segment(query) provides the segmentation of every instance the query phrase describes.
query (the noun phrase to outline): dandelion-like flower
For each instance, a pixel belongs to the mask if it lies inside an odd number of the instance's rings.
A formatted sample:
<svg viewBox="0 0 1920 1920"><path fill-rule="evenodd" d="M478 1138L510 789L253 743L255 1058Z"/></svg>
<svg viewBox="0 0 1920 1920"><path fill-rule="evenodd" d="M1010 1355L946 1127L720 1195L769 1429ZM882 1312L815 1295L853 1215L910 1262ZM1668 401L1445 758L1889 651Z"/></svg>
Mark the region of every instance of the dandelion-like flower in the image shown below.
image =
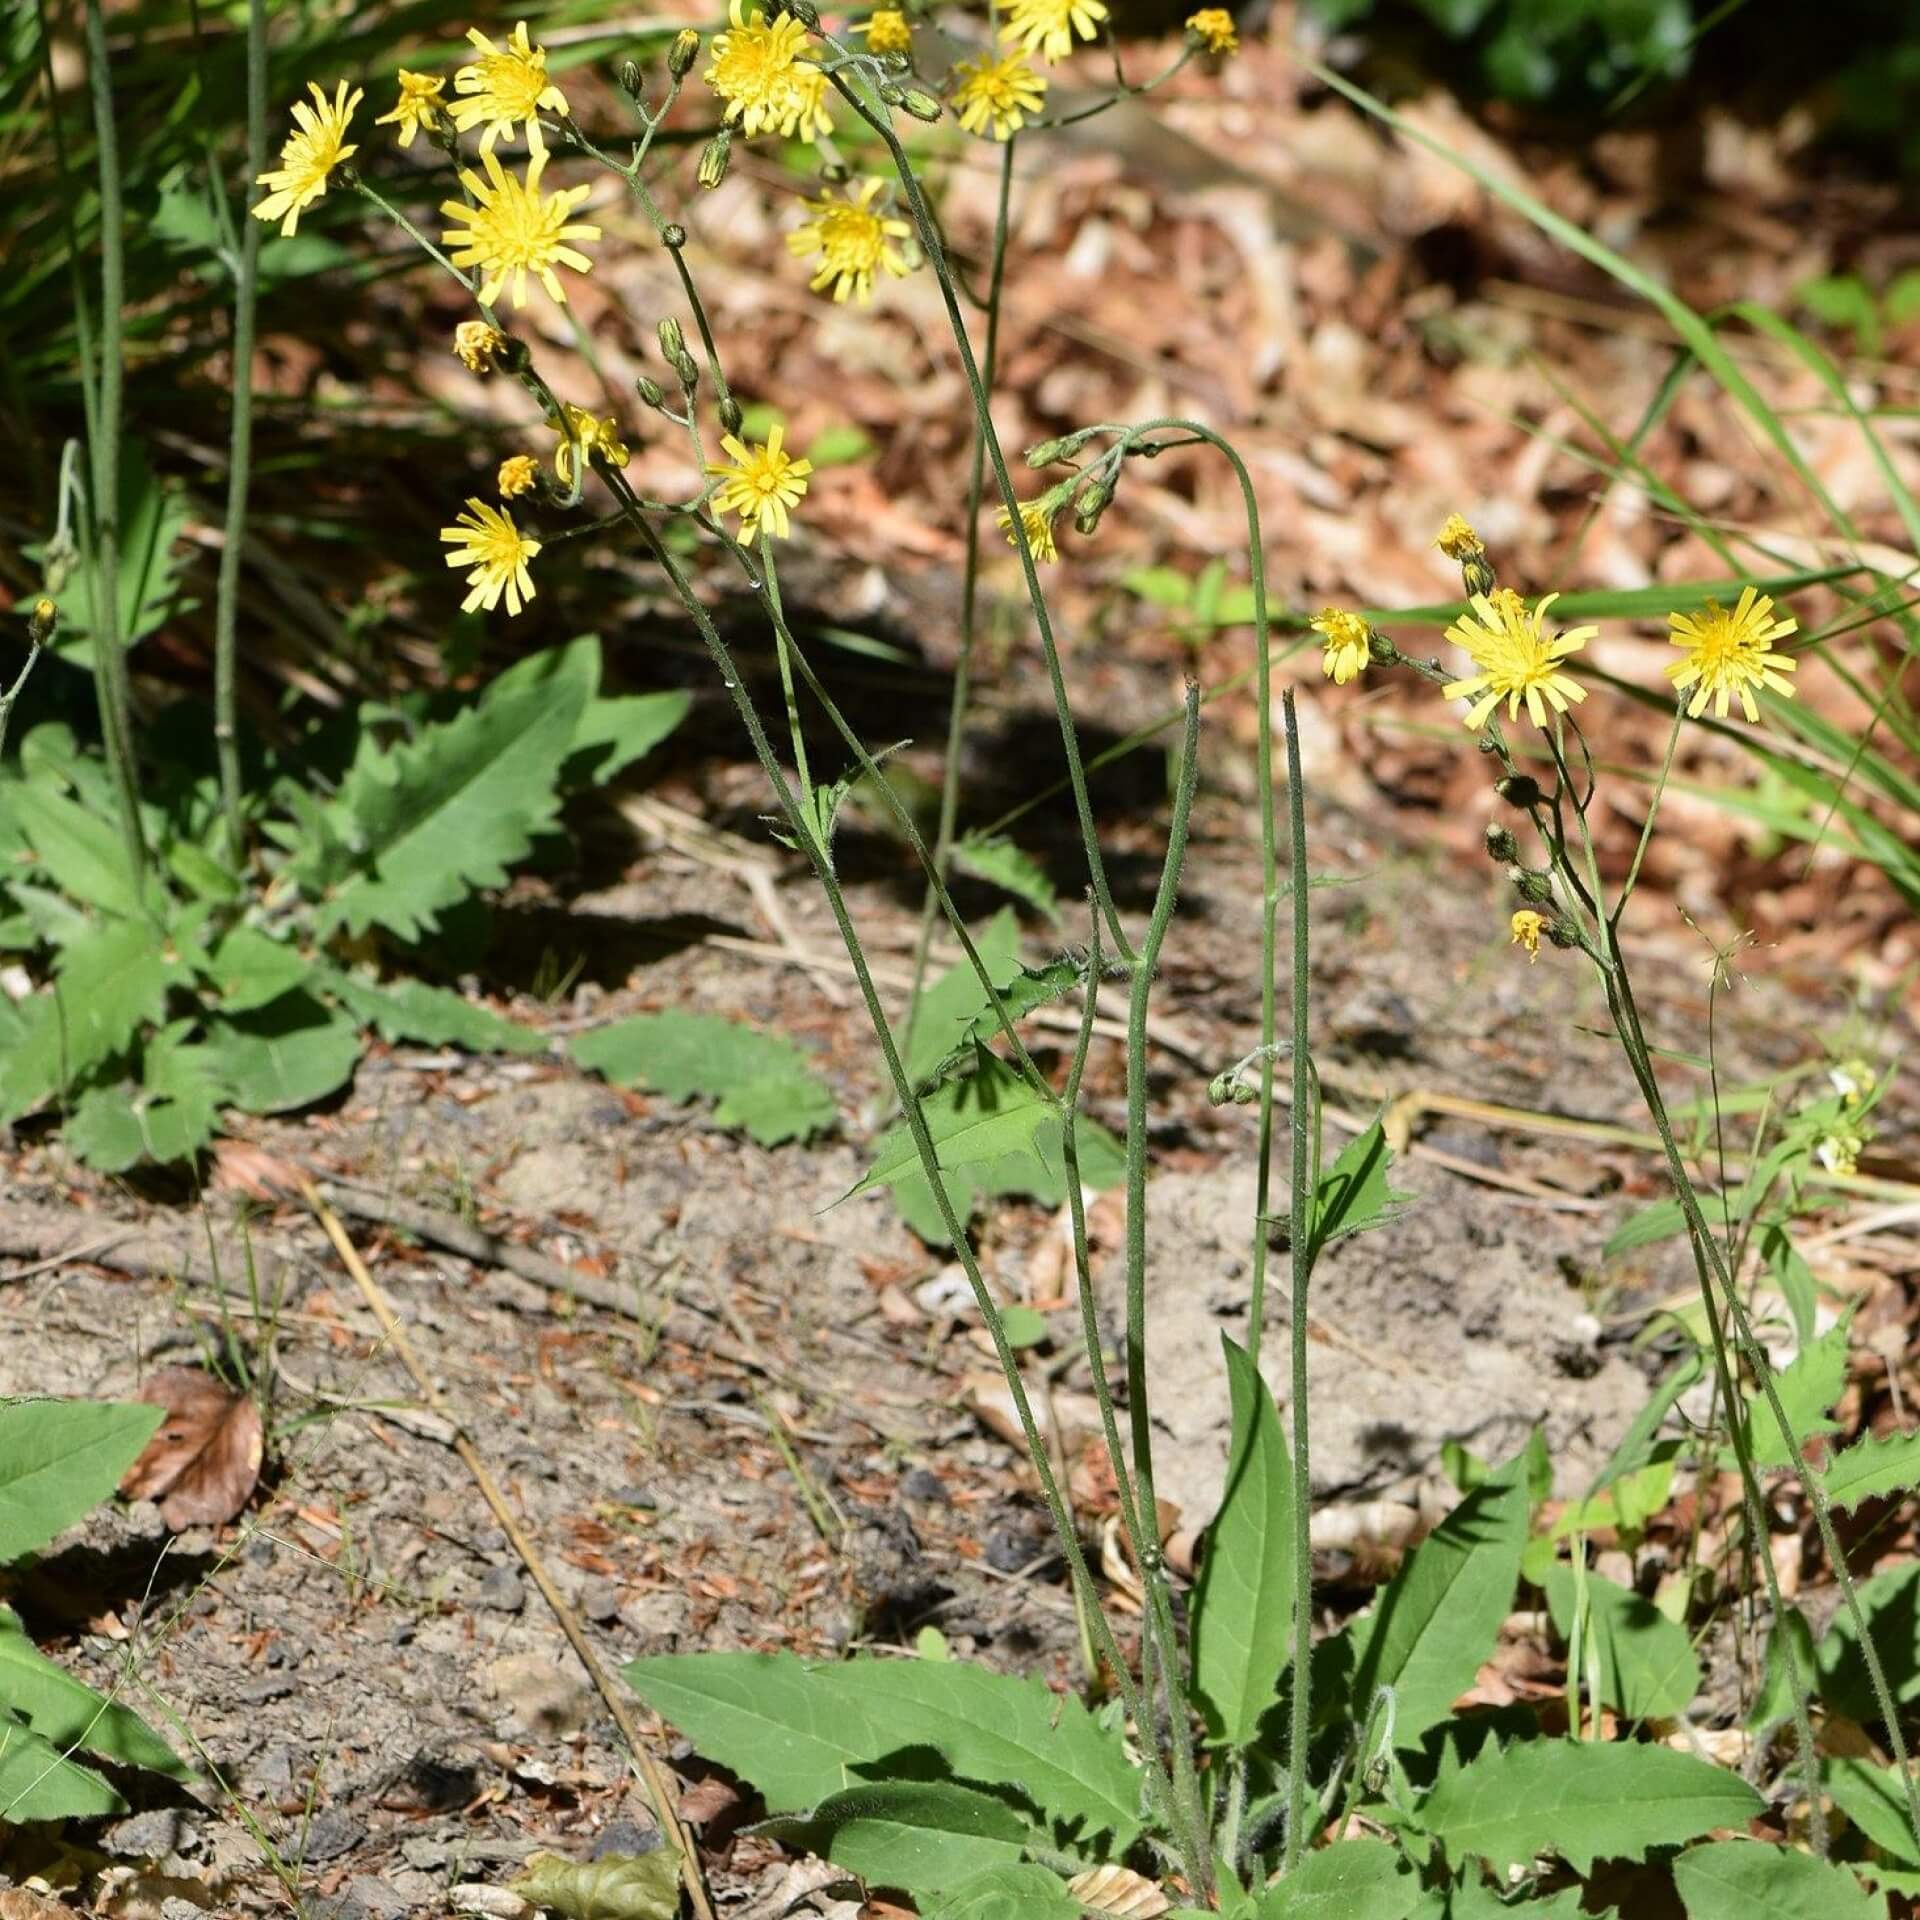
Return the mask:
<svg viewBox="0 0 1920 1920"><path fill-rule="evenodd" d="M568 215L592 192L586 185L542 196L538 185L548 156L543 148L531 153L524 183L504 171L495 152L484 151L482 157L492 184L484 183L471 169L463 169L459 178L478 205L450 199L440 209L451 220L467 222L467 229L444 231L443 243L461 248L451 256L456 266L480 266L485 277L479 298L492 305L511 278L513 307L524 307L526 274L531 268L556 304L565 304L566 295L553 269L557 263L582 272L591 271L592 261L567 243L578 240L598 240L602 229L591 223L568 223Z"/></svg>
<svg viewBox="0 0 1920 1920"><path fill-rule="evenodd" d="M1521 909L1511 915L1510 926L1512 943L1526 948L1530 965L1537 961L1542 935L1548 925L1547 917L1532 909Z"/></svg>
<svg viewBox="0 0 1920 1920"><path fill-rule="evenodd" d="M759 5L747 14L742 0L729 0L730 29L713 38L711 61L703 77L707 86L726 102L723 122L737 122L748 137L768 129L790 138L806 124L800 137L811 138L831 129L824 107L824 76L814 64L804 25L790 14L783 14L769 25Z"/></svg>
<svg viewBox="0 0 1920 1920"><path fill-rule="evenodd" d="M1731 612L1710 599L1700 616L1676 612L1669 616L1670 644L1687 649L1687 658L1664 669L1678 691L1696 687L1687 711L1692 718L1703 714L1711 698L1718 718L1727 716L1731 699L1737 694L1748 721L1758 721L1753 689L1763 684L1790 698L1794 688L1785 676L1798 670L1795 658L1773 651L1770 644L1799 630L1795 618L1774 618L1774 601L1747 585Z"/></svg>
<svg viewBox="0 0 1920 1920"><path fill-rule="evenodd" d="M871 205L886 183L873 177L842 199L830 195L802 201L813 219L787 236L788 250L797 257L822 256L809 285L816 292L831 284L836 303L852 298L863 304L871 301L876 270L898 278L908 272L907 263L890 242L907 237L912 230L907 222L874 212Z"/></svg>
<svg viewBox="0 0 1920 1920"><path fill-rule="evenodd" d="M1370 662L1369 626L1359 615L1343 609L1327 607L1309 625L1323 637L1323 672L1338 685L1345 685L1360 675Z"/></svg>
<svg viewBox="0 0 1920 1920"><path fill-rule="evenodd" d="M1011 55L998 61L987 56L957 63L954 70L957 81L953 97L963 129L978 134L991 127L991 137L1004 142L1023 127L1028 116L1038 113L1044 100L1048 83L1021 56Z"/></svg>
<svg viewBox="0 0 1920 1920"><path fill-rule="evenodd" d="M540 552L540 542L519 530L509 513L471 496L455 525L442 529L439 537L453 548L445 558L451 568L469 567L469 590L461 609L469 613L480 606L491 612L505 595L509 616L517 616L536 593L527 563Z"/></svg>
<svg viewBox="0 0 1920 1920"><path fill-rule="evenodd" d="M1458 512L1449 515L1434 543L1448 557L1462 564L1470 560L1483 559L1486 553L1485 545L1473 527Z"/></svg>
<svg viewBox="0 0 1920 1920"><path fill-rule="evenodd" d="M507 337L496 328L482 321L470 320L458 323L454 332L452 351L470 371L484 376L499 365L508 345Z"/></svg>
<svg viewBox="0 0 1920 1920"><path fill-rule="evenodd" d="M1206 52L1218 56L1229 56L1238 52L1239 44L1233 16L1224 9L1211 7L1199 10L1187 18L1185 25L1188 33Z"/></svg>
<svg viewBox="0 0 1920 1920"><path fill-rule="evenodd" d="M908 54L912 48L912 27L905 13L895 7L880 7L853 30L865 34L869 53L877 55Z"/></svg>
<svg viewBox="0 0 1920 1920"><path fill-rule="evenodd" d="M528 454L517 454L503 460L497 473L497 491L504 500L530 492L535 486L539 470L537 461Z"/></svg>
<svg viewBox="0 0 1920 1920"><path fill-rule="evenodd" d="M269 188L268 196L251 208L254 218L282 221L282 236L295 235L299 215L326 193L331 172L357 151L357 145L344 144L348 123L364 92L341 81L331 102L317 83L308 83L314 103L296 102L291 109L296 129L283 144L279 167L258 174L256 183Z"/></svg>
<svg viewBox="0 0 1920 1920"><path fill-rule="evenodd" d="M590 410L567 403L565 412L572 434L556 425L560 437L554 456L555 471L563 485L572 486L572 452L575 439L590 466L596 459L616 469L625 469L630 461L630 450L623 441L618 421L613 417L598 418Z"/></svg>
<svg viewBox="0 0 1920 1920"><path fill-rule="evenodd" d="M1097 36L1099 24L1110 16L1104 0L1011 0L1006 21L999 36L1004 43L1016 44L1027 54L1038 52L1050 61L1063 59L1072 54L1074 35L1089 41Z"/></svg>
<svg viewBox="0 0 1920 1920"><path fill-rule="evenodd" d="M438 115L447 108L443 76L416 73L400 67L397 73L399 92L392 112L376 119L375 125L396 124L399 129L397 140L402 149L408 148L421 128L431 131L438 125Z"/></svg>
<svg viewBox="0 0 1920 1920"><path fill-rule="evenodd" d="M1504 697L1508 703L1508 720L1516 720L1522 698L1535 725L1545 726L1548 705L1558 714L1586 697L1586 690L1561 669L1560 663L1599 631L1590 624L1551 638L1545 629L1545 615L1558 595L1547 595L1531 611L1511 588L1473 595L1470 612L1446 630L1448 639L1468 652L1478 672L1442 688L1445 698L1464 696L1474 700L1465 720L1468 727L1479 728Z"/></svg>
<svg viewBox="0 0 1920 1920"><path fill-rule="evenodd" d="M806 479L813 469L810 460L792 458L782 450L784 428L777 424L772 427L764 444L748 444L732 435L722 436L721 447L730 456L731 464L709 464L708 472L724 480L711 499L716 512L741 515L740 540L749 546L763 530L769 536L787 537L790 532L789 511L807 491Z"/></svg>
<svg viewBox="0 0 1920 1920"><path fill-rule="evenodd" d="M1035 562L1044 564L1055 561L1058 556L1053 523L1057 505L1052 505L1044 498L1024 503L1020 506L1020 521ZM1004 505L996 510L996 521L1011 547L1018 547L1012 517Z"/></svg>
<svg viewBox="0 0 1920 1920"><path fill-rule="evenodd" d="M517 23L505 47L498 47L478 29L469 30L468 39L480 52L478 61L455 72L455 92L463 97L453 102L450 109L456 128L463 133L485 122L479 148L488 155L501 134L512 140L516 126L524 122L530 154L539 155L547 151L537 115L543 108L563 118L571 112L563 92L548 78L546 49L531 45L525 21Z"/></svg>

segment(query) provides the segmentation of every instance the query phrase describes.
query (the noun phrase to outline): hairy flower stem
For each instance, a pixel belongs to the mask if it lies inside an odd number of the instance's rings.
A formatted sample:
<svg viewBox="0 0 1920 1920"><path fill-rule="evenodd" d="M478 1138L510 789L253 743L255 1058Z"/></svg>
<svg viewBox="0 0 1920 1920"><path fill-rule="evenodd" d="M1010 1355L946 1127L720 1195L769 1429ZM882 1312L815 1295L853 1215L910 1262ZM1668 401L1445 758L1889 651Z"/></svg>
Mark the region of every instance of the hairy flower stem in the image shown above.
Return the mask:
<svg viewBox="0 0 1920 1920"><path fill-rule="evenodd" d="M794 682L787 625L780 596L772 534L763 532L759 541L761 573L767 605L773 620L777 659L801 800L809 818L815 818L814 795ZM830 832L831 822L821 822L822 832Z"/></svg>
<svg viewBox="0 0 1920 1920"><path fill-rule="evenodd" d="M240 222L233 311L230 449L224 540L217 580L214 635L214 730L227 861L237 868L245 857L245 827L237 723L237 622L239 581L247 518L252 446L252 376L262 222L247 217ZM267 50L264 0L247 0L247 181L253 181L267 166Z"/></svg>

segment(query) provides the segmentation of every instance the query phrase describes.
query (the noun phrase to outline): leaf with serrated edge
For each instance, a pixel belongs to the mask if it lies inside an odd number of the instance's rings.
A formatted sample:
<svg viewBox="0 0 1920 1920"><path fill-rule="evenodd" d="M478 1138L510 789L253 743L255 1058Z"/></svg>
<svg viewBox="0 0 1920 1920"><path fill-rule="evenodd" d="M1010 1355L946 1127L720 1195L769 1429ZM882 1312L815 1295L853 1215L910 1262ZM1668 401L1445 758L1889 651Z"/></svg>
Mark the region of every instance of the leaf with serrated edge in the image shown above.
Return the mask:
<svg viewBox="0 0 1920 1920"><path fill-rule="evenodd" d="M1657 1746L1541 1739L1488 1747L1456 1773L1441 1779L1418 1808L1419 1825L1457 1861L1480 1856L1501 1873L1549 1852L1563 1858L1584 1875L1598 1858L1639 1860L1653 1847L1679 1844L1718 1828L1742 1828L1766 1803L1740 1776L1684 1753Z"/></svg>
<svg viewBox="0 0 1920 1920"><path fill-rule="evenodd" d="M1798 1446L1803 1448L1812 1436L1837 1431L1835 1423L1824 1416L1838 1399L1846 1384L1849 1319L1844 1318L1776 1375L1773 1384ZM1784 1467L1792 1463L1796 1454L1781 1431L1765 1393L1757 1392L1748 1397L1747 1406L1755 1466Z"/></svg>
<svg viewBox="0 0 1920 1920"><path fill-rule="evenodd" d="M544 1036L448 989L408 978L379 984L343 971L319 975L314 984L337 999L356 1019L376 1030L388 1041L436 1046L453 1045L475 1052L537 1052L547 1045Z"/></svg>
<svg viewBox="0 0 1920 1920"><path fill-rule="evenodd" d="M1920 1482L1920 1432L1863 1437L1834 1456L1822 1475L1822 1484L1833 1507L1847 1509L1869 1500L1909 1491Z"/></svg>
<svg viewBox="0 0 1920 1920"><path fill-rule="evenodd" d="M1046 1841L1007 1801L950 1781L878 1780L834 1794L806 1814L763 1821L755 1832L834 1861L870 1884L902 1888L917 1894L959 1884L981 1871L1019 1864L1026 1849Z"/></svg>
<svg viewBox="0 0 1920 1920"><path fill-rule="evenodd" d="M949 1082L922 1100L922 1113L939 1168L946 1172L1032 1150L1039 1127L1056 1113L1056 1108L993 1055L982 1051L977 1071L963 1080ZM902 1124L883 1136L868 1174L841 1198L846 1199L922 1171L922 1162L910 1130Z"/></svg>
<svg viewBox="0 0 1920 1920"><path fill-rule="evenodd" d="M951 1057L975 1023L975 1016L985 1009L991 1021L990 1001L971 962L963 958L926 986L915 1011L910 1042L904 1038L904 1027L898 1029L907 1077L917 1087L954 1064ZM1021 971L1018 923L1011 909L1004 909L973 937L982 968L998 990L1004 990Z"/></svg>
<svg viewBox="0 0 1920 1920"><path fill-rule="evenodd" d="M157 1407L107 1402L45 1399L0 1402L0 1565L15 1560L45 1544L113 1493L121 1475L142 1450L164 1416Z"/></svg>
<svg viewBox="0 0 1920 1920"><path fill-rule="evenodd" d="M1406 1920L1420 1897L1420 1883L1391 1845L1372 1838L1353 1838L1308 1854L1294 1871L1267 1892L1258 1906L1258 1920Z"/></svg>
<svg viewBox="0 0 1920 1920"><path fill-rule="evenodd" d="M1057 891L1039 862L1005 837L966 835L953 846L953 858L960 870L1009 891L1049 920L1058 920Z"/></svg>
<svg viewBox="0 0 1920 1920"><path fill-rule="evenodd" d="M1887 1920L1886 1896L1868 1892L1846 1867L1793 1849L1749 1840L1730 1840L1690 1849L1674 1860L1673 1879L1689 1920L1838 1920Z"/></svg>
<svg viewBox="0 0 1920 1920"><path fill-rule="evenodd" d="M0 1702L58 1748L88 1751L117 1762L178 1775L186 1770L165 1742L132 1710L106 1698L46 1658L30 1641L16 1613L0 1604Z"/></svg>

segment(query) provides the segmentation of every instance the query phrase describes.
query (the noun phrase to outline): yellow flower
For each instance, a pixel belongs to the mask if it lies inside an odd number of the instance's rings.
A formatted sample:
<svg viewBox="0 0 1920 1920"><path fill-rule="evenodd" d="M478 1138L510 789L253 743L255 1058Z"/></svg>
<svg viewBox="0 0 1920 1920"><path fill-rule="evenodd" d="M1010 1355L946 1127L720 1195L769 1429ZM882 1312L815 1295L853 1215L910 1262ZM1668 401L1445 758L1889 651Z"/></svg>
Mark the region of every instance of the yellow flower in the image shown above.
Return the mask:
<svg viewBox="0 0 1920 1920"><path fill-rule="evenodd" d="M1830 1174L1850 1176L1857 1172L1859 1155L1867 1143L1864 1135L1850 1128L1844 1128L1820 1137L1815 1146L1815 1156Z"/></svg>
<svg viewBox="0 0 1920 1920"><path fill-rule="evenodd" d="M567 403L565 411L573 436L556 426L560 439L554 457L555 470L563 485L572 485L572 439L577 438L581 450L590 464L597 459L614 468L623 469L630 463L630 451L623 441L618 421L612 416L600 419L587 409Z"/></svg>
<svg viewBox="0 0 1920 1920"><path fill-rule="evenodd" d="M510 498L529 492L534 488L539 469L538 464L531 455L519 454L504 459L499 468L497 478L497 490L503 499Z"/></svg>
<svg viewBox="0 0 1920 1920"><path fill-rule="evenodd" d="M799 258L819 253L822 262L808 284L817 292L831 283L836 303L852 297L864 305L871 300L876 269L898 278L908 271L905 261L889 242L909 236L911 229L907 222L872 212L872 202L886 183L869 177L856 192L850 190L844 199L827 196L802 201L813 219L786 237L789 251Z"/></svg>
<svg viewBox="0 0 1920 1920"><path fill-rule="evenodd" d="M1447 638L1468 652L1479 672L1443 687L1444 697L1477 696L1465 720L1470 728L1479 728L1504 697L1508 703L1508 719L1516 721L1522 697L1535 724L1545 726L1547 704L1558 714L1586 697L1586 690L1560 669L1560 661L1580 648L1599 630L1590 624L1550 639L1544 628L1545 615L1558 595L1547 595L1531 612L1513 590L1503 588L1471 598L1472 611L1447 629Z"/></svg>
<svg viewBox="0 0 1920 1920"><path fill-rule="evenodd" d="M1747 585L1731 613L1710 599L1701 615L1670 614L1670 644L1687 649L1687 658L1664 669L1678 691L1698 683L1687 713L1698 718L1713 699L1717 717L1726 718L1731 698L1737 693L1748 721L1759 719L1752 689L1763 684L1790 698L1794 687L1784 676L1798 670L1795 658L1771 650L1771 642L1798 631L1795 618L1773 618L1774 601Z"/></svg>
<svg viewBox="0 0 1920 1920"><path fill-rule="evenodd" d="M511 140L518 122L525 124L530 154L545 154L545 142L536 114L543 108L565 118L570 110L564 94L546 75L546 49L531 45L525 21L518 22L505 48L498 47L476 28L466 36L481 54L478 61L455 72L455 91L464 97L451 104L454 126L463 133L485 122L479 150L487 155L503 132Z"/></svg>
<svg viewBox="0 0 1920 1920"><path fill-rule="evenodd" d="M790 457L782 449L783 427L777 424L770 429L765 445L744 443L733 435L723 436L721 444L733 464L710 464L707 471L724 479L711 500L716 512L741 515L740 539L748 545L764 530L768 537L790 534L789 511L807 491L806 478L813 470L810 461Z"/></svg>
<svg viewBox="0 0 1920 1920"><path fill-rule="evenodd" d="M991 124L993 139L1005 141L1025 124L1027 116L1039 112L1048 83L1017 55L996 61L984 55L977 60L957 62L954 72L959 81L953 94L963 129L980 134Z"/></svg>
<svg viewBox="0 0 1920 1920"><path fill-rule="evenodd" d="M1020 520L1035 562L1043 564L1053 562L1059 557L1052 523L1058 506L1050 506L1044 499L1023 503L1020 509ZM1011 547L1017 547L1012 518L1004 505L996 510L996 521Z"/></svg>
<svg viewBox="0 0 1920 1920"><path fill-rule="evenodd" d="M1367 624L1358 614L1328 606L1309 625L1323 636L1323 672L1338 685L1345 685L1360 675L1370 662L1369 630Z"/></svg>
<svg viewBox="0 0 1920 1920"><path fill-rule="evenodd" d="M865 34L869 53L876 55L907 54L912 51L912 27L905 13L897 8L883 6L875 10L866 21L853 30Z"/></svg>
<svg viewBox="0 0 1920 1920"><path fill-rule="evenodd" d="M1510 924L1512 943L1523 945L1527 951L1530 965L1537 961L1542 935L1548 924L1547 917L1530 909L1521 909L1512 914Z"/></svg>
<svg viewBox="0 0 1920 1920"><path fill-rule="evenodd" d="M454 549L445 558L450 567L470 567L469 590L461 609L469 613L480 606L491 612L505 595L509 615L517 616L536 593L527 563L541 551L539 542L518 529L510 514L472 496L454 526L441 529L440 538Z"/></svg>
<svg viewBox="0 0 1920 1920"><path fill-rule="evenodd" d="M453 352L471 371L484 376L498 365L508 345L507 337L497 329L483 321L470 320L459 323L454 330Z"/></svg>
<svg viewBox="0 0 1920 1920"><path fill-rule="evenodd" d="M483 183L471 169L462 169L461 182L479 205L453 200L442 202L441 211L451 220L467 222L467 229L442 232L443 243L461 248L451 256L457 266L480 265L484 276L480 299L491 306L511 276L514 308L524 307L526 273L531 268L556 304L565 304L566 295L553 269L556 263L587 273L593 262L566 242L599 239L601 230L596 224L568 223L567 217L592 191L588 185L566 189L543 198L538 185L548 155L542 147L530 155L524 184L503 170L496 154L487 149L482 156L492 184Z"/></svg>
<svg viewBox="0 0 1920 1920"><path fill-rule="evenodd" d="M1828 1079L1841 1098L1844 1105L1850 1108L1859 1104L1872 1092L1878 1077L1868 1062L1856 1056L1837 1063L1828 1070Z"/></svg>
<svg viewBox="0 0 1920 1920"><path fill-rule="evenodd" d="M1188 33L1210 54L1224 56L1236 54L1239 46L1234 20L1230 13L1220 8L1204 8L1188 17L1185 23Z"/></svg>
<svg viewBox="0 0 1920 1920"><path fill-rule="evenodd" d="M437 126L439 113L446 108L443 77L417 73L401 68L398 72L399 93L393 111L375 120L374 125L398 124L398 145L403 149L410 146L418 131L424 128L430 131Z"/></svg>
<svg viewBox="0 0 1920 1920"><path fill-rule="evenodd" d="M1451 559L1463 564L1469 560L1484 558L1486 551L1484 544L1472 526L1458 512L1449 516L1435 542L1436 546Z"/></svg>
<svg viewBox="0 0 1920 1920"><path fill-rule="evenodd" d="M1104 0L1010 0L1007 22L1000 30L1001 41L1019 45L1027 55L1038 51L1049 60L1061 60L1071 55L1075 33L1089 42L1097 36L1099 23L1109 17Z"/></svg>
<svg viewBox="0 0 1920 1920"><path fill-rule="evenodd" d="M348 123L364 92L341 81L331 103L317 83L308 83L314 105L296 101L291 111L297 129L283 144L279 167L260 173L256 183L270 188L268 196L251 208L253 216L265 220L282 219L281 234L288 237L296 233L298 216L327 192L329 173L357 151L357 145L344 144Z"/></svg>
<svg viewBox="0 0 1920 1920"><path fill-rule="evenodd" d="M727 103L723 122L737 122L749 138L766 128L786 137L812 138L831 129L824 105L825 77L814 64L804 25L790 14L783 14L769 26L760 6L747 15L742 0L728 0L731 29L715 37L704 83Z"/></svg>

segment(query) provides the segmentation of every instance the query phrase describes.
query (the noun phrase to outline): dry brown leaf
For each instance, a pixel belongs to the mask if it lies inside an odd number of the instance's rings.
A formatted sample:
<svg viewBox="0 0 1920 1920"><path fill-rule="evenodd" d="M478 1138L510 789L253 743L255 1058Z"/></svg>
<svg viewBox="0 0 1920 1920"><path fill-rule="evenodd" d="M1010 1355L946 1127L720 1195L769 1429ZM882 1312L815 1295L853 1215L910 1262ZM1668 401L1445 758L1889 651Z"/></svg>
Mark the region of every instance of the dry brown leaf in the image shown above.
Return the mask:
<svg viewBox="0 0 1920 1920"><path fill-rule="evenodd" d="M166 1409L166 1418L120 1484L127 1497L157 1499L163 1521L174 1532L196 1525L218 1526L232 1519L245 1507L256 1486L263 1459L263 1432L257 1407L251 1397L233 1392L198 1368L170 1368L151 1376L137 1397Z"/></svg>
<svg viewBox="0 0 1920 1920"><path fill-rule="evenodd" d="M1169 1910L1170 1902L1158 1885L1135 1872L1122 1867L1107 1865L1085 1871L1068 1881L1068 1890L1083 1906L1097 1912L1121 1916L1123 1920L1155 1920Z"/></svg>
<svg viewBox="0 0 1920 1920"><path fill-rule="evenodd" d="M251 1142L230 1138L217 1141L213 1148L213 1185L218 1189L237 1190L262 1203L271 1203L299 1192L304 1182L300 1170L285 1158Z"/></svg>
<svg viewBox="0 0 1920 1920"><path fill-rule="evenodd" d="M0 1889L0 1920L81 1920L76 1911L59 1900L22 1888Z"/></svg>

